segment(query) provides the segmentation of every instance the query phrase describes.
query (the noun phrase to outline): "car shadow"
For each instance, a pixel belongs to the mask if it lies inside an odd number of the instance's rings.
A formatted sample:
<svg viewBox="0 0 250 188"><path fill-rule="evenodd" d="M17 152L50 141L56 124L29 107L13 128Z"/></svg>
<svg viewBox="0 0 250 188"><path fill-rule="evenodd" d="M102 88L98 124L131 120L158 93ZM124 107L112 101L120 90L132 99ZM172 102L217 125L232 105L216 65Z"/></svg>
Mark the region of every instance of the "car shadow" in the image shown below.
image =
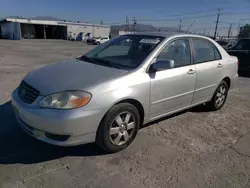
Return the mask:
<svg viewBox="0 0 250 188"><path fill-rule="evenodd" d="M152 125L159 123L168 119L170 119L186 113L188 112L199 113L203 113L212 111L206 106L204 105L199 105L197 106L196 106L192 108L178 112L168 116L158 119L149 123L143 125L141 128L145 128Z"/></svg>
<svg viewBox="0 0 250 188"><path fill-rule="evenodd" d="M25 133L19 126L16 120L12 107L11 102L7 102L7 103L0 105L0 164L14 164L18 163L25 164L29 164L38 163L55 159L61 158L67 156L89 156L104 155L105 153L94 144L88 144L80 146L72 147L60 147L47 144L33 138Z"/></svg>
<svg viewBox="0 0 250 188"><path fill-rule="evenodd" d="M94 144L88 144L80 146L70 147L60 147L47 144L32 137L26 134L18 124L15 118L11 103L10 101L0 106L0 164L14 164L18 163L25 164L30 164L43 162L61 158L68 156L96 156L105 155L106 153L100 149ZM206 108L202 106L198 106L189 110L183 111L178 113L158 120L147 124L142 127L143 128L160 122L165 120L182 114L188 111L197 112L207 112Z"/></svg>

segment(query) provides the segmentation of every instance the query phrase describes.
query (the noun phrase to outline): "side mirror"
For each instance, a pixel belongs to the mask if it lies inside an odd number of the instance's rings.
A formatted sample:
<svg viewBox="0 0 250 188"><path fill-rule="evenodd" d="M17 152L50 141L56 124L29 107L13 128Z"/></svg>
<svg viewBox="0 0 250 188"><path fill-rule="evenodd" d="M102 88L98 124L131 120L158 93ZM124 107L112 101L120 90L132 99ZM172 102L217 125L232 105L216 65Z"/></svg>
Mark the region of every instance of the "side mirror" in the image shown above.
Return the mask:
<svg viewBox="0 0 250 188"><path fill-rule="evenodd" d="M165 70L174 68L174 60L161 59L157 59L155 63L151 64L150 69L149 67L149 71L150 73L154 73L156 72Z"/></svg>

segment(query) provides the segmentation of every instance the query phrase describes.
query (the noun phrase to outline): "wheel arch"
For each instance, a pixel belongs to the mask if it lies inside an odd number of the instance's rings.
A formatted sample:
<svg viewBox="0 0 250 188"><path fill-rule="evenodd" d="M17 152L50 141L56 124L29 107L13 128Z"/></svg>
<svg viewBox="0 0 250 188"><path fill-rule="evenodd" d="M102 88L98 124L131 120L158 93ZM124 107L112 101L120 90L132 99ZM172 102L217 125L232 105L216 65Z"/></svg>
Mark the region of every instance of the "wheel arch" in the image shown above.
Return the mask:
<svg viewBox="0 0 250 188"><path fill-rule="evenodd" d="M100 124L103 120L108 111L114 106L118 104L124 103L128 103L131 104L136 107L139 113L140 119L140 128L143 124L145 115L145 110L142 104L142 103L135 99L131 98L124 98L126 99L122 99L116 102L111 106L108 109L102 118L100 122Z"/></svg>
<svg viewBox="0 0 250 188"><path fill-rule="evenodd" d="M136 107L139 113L140 117L140 126L144 125L143 124L144 119L145 115L145 111L143 106L138 100L134 99L124 99L120 101L114 104L116 105L122 103L129 103Z"/></svg>
<svg viewBox="0 0 250 188"><path fill-rule="evenodd" d="M225 81L227 83L228 87L229 89L231 85L231 79L229 77L225 77L222 81Z"/></svg>

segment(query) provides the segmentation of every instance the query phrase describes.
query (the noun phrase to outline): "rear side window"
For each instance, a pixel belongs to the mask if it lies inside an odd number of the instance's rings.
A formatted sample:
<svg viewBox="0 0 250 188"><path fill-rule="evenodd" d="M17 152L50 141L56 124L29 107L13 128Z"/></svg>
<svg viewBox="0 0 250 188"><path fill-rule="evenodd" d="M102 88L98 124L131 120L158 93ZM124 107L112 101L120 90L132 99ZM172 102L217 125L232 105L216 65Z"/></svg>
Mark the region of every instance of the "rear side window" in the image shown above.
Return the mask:
<svg viewBox="0 0 250 188"><path fill-rule="evenodd" d="M213 61L221 59L221 55L218 50L216 46L207 40L203 39L192 39L193 43L194 53L194 57L195 63L201 63L206 62Z"/></svg>

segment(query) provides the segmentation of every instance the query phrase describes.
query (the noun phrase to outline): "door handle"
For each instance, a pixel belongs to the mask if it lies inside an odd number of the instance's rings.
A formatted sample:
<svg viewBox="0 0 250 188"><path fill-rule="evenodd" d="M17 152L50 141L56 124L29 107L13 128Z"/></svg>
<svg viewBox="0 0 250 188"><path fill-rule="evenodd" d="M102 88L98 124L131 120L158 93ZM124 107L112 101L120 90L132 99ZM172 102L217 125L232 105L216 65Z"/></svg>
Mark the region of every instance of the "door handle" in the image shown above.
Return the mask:
<svg viewBox="0 0 250 188"><path fill-rule="evenodd" d="M196 71L192 69L188 69L190 70L186 73L189 74L194 74Z"/></svg>
<svg viewBox="0 0 250 188"><path fill-rule="evenodd" d="M220 62L217 66L217 68L219 68L223 67L223 66Z"/></svg>

